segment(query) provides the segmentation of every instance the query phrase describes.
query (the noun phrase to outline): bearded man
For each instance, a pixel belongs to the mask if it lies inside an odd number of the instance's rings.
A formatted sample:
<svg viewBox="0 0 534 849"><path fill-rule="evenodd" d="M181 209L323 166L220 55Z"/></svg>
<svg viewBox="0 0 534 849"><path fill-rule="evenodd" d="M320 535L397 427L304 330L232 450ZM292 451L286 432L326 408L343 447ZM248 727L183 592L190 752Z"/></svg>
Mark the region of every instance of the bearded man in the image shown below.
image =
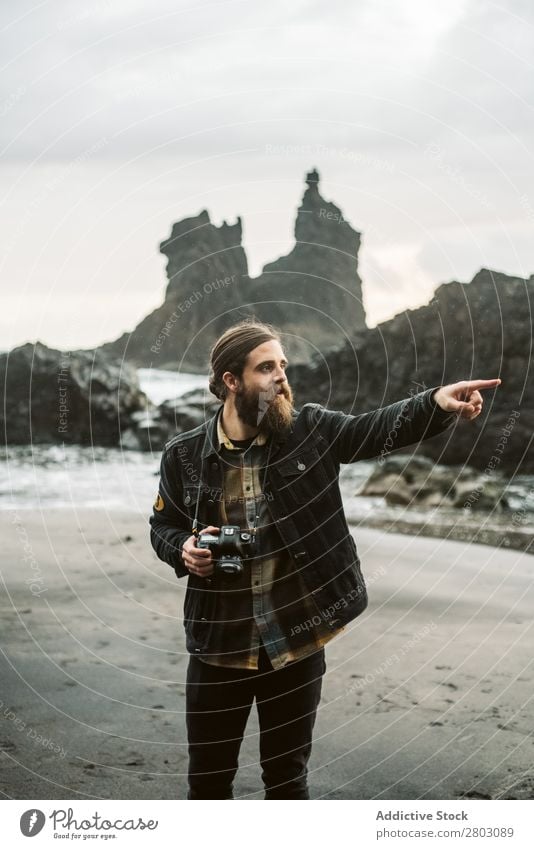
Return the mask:
<svg viewBox="0 0 534 849"><path fill-rule="evenodd" d="M323 675L326 670L324 646L367 607L367 595L356 547L345 520L338 481L340 465L374 457L443 432L458 416L474 420L483 406L479 390L496 386L500 380L468 381L431 389L375 411L354 416L309 403L296 411L286 375L287 362L277 329L249 319L230 328L216 342L210 354L210 389L222 403L216 415L199 427L170 439L163 451L159 492L150 519L151 543L159 558L173 567L178 578L189 576L183 611L189 661L186 684L186 717L189 750L188 799L232 799L239 752L252 703L256 700L260 731L259 749L266 799L309 799L307 768ZM232 577L203 541L224 530L237 540L235 528L253 543L240 548Z"/></svg>

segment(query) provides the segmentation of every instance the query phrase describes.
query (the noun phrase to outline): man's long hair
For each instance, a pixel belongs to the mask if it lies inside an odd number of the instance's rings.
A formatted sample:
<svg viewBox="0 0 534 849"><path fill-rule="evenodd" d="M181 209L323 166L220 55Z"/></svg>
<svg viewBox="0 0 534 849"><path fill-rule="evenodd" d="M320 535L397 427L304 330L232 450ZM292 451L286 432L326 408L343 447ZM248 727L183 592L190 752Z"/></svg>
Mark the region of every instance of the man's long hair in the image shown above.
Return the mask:
<svg viewBox="0 0 534 849"><path fill-rule="evenodd" d="M246 319L229 328L218 338L211 349L210 356L209 390L219 399L224 402L228 393L228 389L222 378L223 374L228 371L241 379L249 352L266 341L275 340L281 342L281 333L271 325L260 322L255 319Z"/></svg>

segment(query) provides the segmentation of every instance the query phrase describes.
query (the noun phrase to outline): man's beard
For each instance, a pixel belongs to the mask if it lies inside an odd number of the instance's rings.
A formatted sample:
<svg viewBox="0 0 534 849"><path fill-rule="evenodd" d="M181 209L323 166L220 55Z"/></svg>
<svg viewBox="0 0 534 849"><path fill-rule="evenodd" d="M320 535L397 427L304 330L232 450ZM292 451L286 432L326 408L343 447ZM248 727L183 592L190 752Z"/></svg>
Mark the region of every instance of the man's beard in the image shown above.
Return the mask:
<svg viewBox="0 0 534 849"><path fill-rule="evenodd" d="M277 434L282 434L288 429L292 421L293 405L293 395L290 387L287 383L282 386L273 386L269 391L261 391L254 389L248 390L243 387L236 392L235 399L236 412L241 420L246 424L254 428L259 428L259 432L268 435L272 433ZM277 394L281 389L283 394Z"/></svg>

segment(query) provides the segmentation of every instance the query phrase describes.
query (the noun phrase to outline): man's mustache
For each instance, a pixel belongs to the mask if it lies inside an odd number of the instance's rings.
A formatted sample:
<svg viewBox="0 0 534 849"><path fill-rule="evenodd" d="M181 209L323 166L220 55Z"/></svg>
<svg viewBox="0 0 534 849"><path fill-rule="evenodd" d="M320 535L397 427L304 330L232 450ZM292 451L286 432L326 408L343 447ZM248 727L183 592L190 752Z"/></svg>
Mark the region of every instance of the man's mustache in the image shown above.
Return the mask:
<svg viewBox="0 0 534 849"><path fill-rule="evenodd" d="M272 400L279 395L281 395L287 399L291 398L290 397L290 392L288 384L276 385L271 386L268 390L263 390L258 393L258 398L259 402L268 402Z"/></svg>

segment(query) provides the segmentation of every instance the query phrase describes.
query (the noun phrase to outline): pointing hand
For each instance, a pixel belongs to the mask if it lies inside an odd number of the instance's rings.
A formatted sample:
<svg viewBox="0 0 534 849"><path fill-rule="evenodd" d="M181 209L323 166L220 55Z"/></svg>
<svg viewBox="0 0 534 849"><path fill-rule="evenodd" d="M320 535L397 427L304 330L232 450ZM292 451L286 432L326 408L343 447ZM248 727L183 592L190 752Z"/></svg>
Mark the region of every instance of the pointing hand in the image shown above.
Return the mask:
<svg viewBox="0 0 534 849"><path fill-rule="evenodd" d="M457 413L459 417L471 420L477 417L482 410L483 400L479 390L491 389L501 384L501 379L497 379L463 381L441 387L434 393L433 397L437 405L445 411Z"/></svg>

